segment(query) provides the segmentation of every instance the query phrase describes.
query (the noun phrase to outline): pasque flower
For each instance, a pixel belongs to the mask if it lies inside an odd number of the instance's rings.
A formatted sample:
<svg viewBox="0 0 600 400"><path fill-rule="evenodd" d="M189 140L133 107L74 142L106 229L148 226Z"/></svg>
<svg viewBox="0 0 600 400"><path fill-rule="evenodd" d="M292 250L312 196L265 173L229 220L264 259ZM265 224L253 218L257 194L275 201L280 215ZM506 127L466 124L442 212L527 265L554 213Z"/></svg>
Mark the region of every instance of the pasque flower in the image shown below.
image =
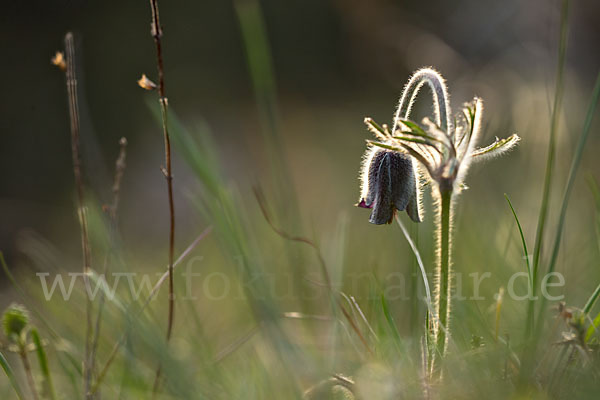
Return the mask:
<svg viewBox="0 0 600 400"><path fill-rule="evenodd" d="M421 222L419 208L419 201L417 189L417 182L411 157L405 153L381 149L373 146L367 154L364 161L362 183L363 181L362 196L357 206L372 209L370 222L376 224L391 223L396 210L406 210L411 219L417 222Z"/></svg>
<svg viewBox="0 0 600 400"><path fill-rule="evenodd" d="M436 206L436 239L437 250L435 304L433 320L433 343L435 344L431 359L444 355L450 331L451 246L453 205L459 192L466 187L464 180L472 162L504 153L516 145L521 138L514 134L506 139L496 139L491 145L481 148L476 148L481 131L482 99L476 98L464 105L460 113L452 116L446 84L439 73L430 68L423 68L414 73L402 93L391 130L385 125L379 125L370 118L365 119L366 125L378 140L368 142L368 148L363 160L361 176L361 198L357 206L373 209L369 221L376 224L391 223L396 211L405 210L414 222L422 221L421 193L424 186L430 183ZM433 101L433 120L427 117L418 124L410 119L412 106L420 90L426 83L431 90Z"/></svg>
<svg viewBox="0 0 600 400"><path fill-rule="evenodd" d="M464 179L472 161L478 160L502 154L517 144L520 139L516 134L504 139L497 139L487 147L476 148L481 129L482 101L479 97L464 105L460 113L452 120L446 85L440 74L429 68L424 68L415 73L405 88L398 107L391 132L386 125L380 126L370 118L365 118L365 123L371 132L377 137L378 141L368 141L369 147L365 155L361 175L362 190L359 207L373 208L370 222L377 223L391 222L374 217L378 215L387 215L388 199L392 199L395 209L402 211L406 208L412 221L421 222L420 195L423 185L430 180L435 181L441 190L458 192L465 187ZM411 109L419 91L425 82L429 85L433 94L435 122L426 116L420 125L409 119ZM391 171L384 177L381 173L389 164L383 164L382 154L388 154L386 158L406 161L396 163L399 170ZM406 197L417 202L417 208L407 207L410 203L405 203L396 200ZM380 192L386 193L385 201L382 196L376 201L368 194ZM386 176L406 178L385 181ZM378 210L385 205L386 211ZM410 208L416 211L411 213Z"/></svg>

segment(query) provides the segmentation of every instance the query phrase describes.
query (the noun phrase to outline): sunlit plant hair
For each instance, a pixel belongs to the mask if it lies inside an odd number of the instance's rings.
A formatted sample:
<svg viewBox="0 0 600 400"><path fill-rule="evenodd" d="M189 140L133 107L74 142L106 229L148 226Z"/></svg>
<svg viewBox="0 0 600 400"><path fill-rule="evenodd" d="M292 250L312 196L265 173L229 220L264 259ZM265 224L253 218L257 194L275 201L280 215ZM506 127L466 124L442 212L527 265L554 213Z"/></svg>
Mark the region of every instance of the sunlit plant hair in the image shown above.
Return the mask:
<svg viewBox="0 0 600 400"><path fill-rule="evenodd" d="M433 337L436 357L442 357L446 351L449 335L451 284L451 239L454 204L457 194L465 187L464 180L471 163L504 153L516 145L521 138L514 134L505 139L496 139L491 145L481 148L476 147L481 130L482 100L477 97L464 105L461 111L453 119L446 83L440 74L431 68L424 68L415 72L403 90L391 130L385 125L379 125L370 118L365 118L365 124L379 141L368 141L368 149L364 158L361 176L361 199L358 206L372 208L371 223L392 222L378 217L382 215L387 218L391 212L405 209L414 221L420 222L422 214L420 203L422 188L426 183L433 183L432 188L436 211L436 283L433 325ZM419 125L410 119L412 107L420 90L426 84L431 90L433 101L433 121L426 116ZM411 212L409 203L400 202L405 196L417 202L416 212ZM390 163L395 159L407 159L413 161L402 163ZM394 165L400 166L401 171L393 171Z"/></svg>

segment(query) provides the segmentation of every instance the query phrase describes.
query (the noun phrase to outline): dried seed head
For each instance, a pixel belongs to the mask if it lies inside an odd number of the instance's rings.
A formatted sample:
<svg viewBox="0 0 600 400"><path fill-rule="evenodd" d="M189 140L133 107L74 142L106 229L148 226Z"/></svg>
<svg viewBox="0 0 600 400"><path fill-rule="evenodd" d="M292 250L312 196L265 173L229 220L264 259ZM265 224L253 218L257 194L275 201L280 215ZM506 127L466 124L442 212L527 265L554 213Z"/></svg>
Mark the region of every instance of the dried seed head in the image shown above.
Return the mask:
<svg viewBox="0 0 600 400"><path fill-rule="evenodd" d="M62 71L66 71L66 67L67 68L64 56L64 53L60 52L61 51L56 51L55 55L51 59L51 63L56 66Z"/></svg>
<svg viewBox="0 0 600 400"><path fill-rule="evenodd" d="M141 77L137 82L137 84L142 88L146 90L153 90L157 88L157 85L153 82L144 74L143 73Z"/></svg>

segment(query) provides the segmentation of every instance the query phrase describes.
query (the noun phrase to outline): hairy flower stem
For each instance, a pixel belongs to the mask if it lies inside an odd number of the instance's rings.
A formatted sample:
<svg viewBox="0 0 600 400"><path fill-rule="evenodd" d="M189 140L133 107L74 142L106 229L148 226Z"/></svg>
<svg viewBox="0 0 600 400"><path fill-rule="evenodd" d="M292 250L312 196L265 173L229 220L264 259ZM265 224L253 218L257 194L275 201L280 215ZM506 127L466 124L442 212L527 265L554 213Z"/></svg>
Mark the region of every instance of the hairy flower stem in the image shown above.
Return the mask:
<svg viewBox="0 0 600 400"><path fill-rule="evenodd" d="M452 190L445 190L439 189L440 202L438 214L438 263L436 271L438 286L436 293L436 302L437 308L436 312L439 319L436 325L436 352L440 359L444 357L450 332L449 327L449 321L451 306L451 234Z"/></svg>

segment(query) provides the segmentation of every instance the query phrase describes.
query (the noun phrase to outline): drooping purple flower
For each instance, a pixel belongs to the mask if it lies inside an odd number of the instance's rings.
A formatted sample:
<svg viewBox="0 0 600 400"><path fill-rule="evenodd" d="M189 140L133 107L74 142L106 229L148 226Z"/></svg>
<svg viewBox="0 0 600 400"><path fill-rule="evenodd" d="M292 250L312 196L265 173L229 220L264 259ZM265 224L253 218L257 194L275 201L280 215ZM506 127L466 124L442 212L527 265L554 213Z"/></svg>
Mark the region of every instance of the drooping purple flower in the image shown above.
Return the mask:
<svg viewBox="0 0 600 400"><path fill-rule="evenodd" d="M412 220L421 223L423 212L420 206L421 192L425 184L434 182L437 189L432 192L435 197L441 192L458 194L465 187L464 180L472 162L499 155L508 151L516 146L520 139L516 134L504 139L496 139L491 145L481 148L476 147L481 129L482 101L478 97L465 105L461 113L452 119L446 84L440 74L429 68L419 69L411 78L402 94L391 129L384 125L379 125L370 118L365 118L365 124L378 140L369 142L369 147L363 161L361 177L361 199L357 205L361 207L373 209L369 222L376 224L390 223L393 219L396 210L406 210ZM433 96L434 120L424 118L421 125L409 119L413 103L419 91L426 83L430 87Z"/></svg>
<svg viewBox="0 0 600 400"><path fill-rule="evenodd" d="M362 191L361 198L357 206L363 208L367 208L372 210L369 221L374 224L388 224L392 222L396 212L406 210L411 219L416 222L421 222L419 207L419 199L417 193L417 182L412 159L406 154L395 151L385 150L378 148L371 148L367 154L363 166L362 177Z"/></svg>

